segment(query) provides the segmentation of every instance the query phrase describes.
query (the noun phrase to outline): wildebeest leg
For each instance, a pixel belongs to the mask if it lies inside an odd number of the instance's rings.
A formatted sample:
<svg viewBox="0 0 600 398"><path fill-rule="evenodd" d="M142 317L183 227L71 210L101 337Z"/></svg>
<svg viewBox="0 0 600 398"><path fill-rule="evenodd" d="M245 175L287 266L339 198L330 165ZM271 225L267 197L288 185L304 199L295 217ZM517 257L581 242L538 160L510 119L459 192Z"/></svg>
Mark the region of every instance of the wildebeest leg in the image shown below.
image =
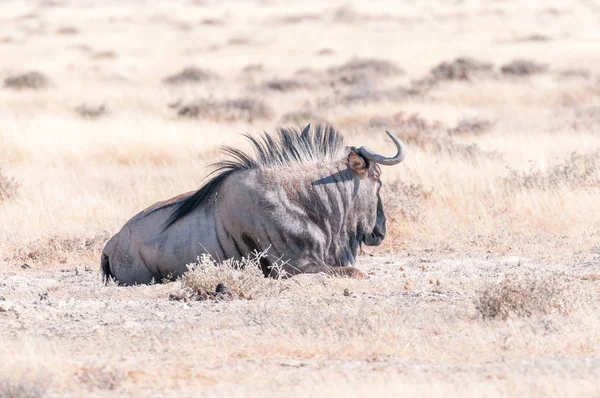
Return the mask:
<svg viewBox="0 0 600 398"><path fill-rule="evenodd" d="M341 267L335 267L324 265L312 264L308 264L297 270L292 274L307 273L325 273L329 275L340 277L348 277L356 279L367 279L368 277L365 273L354 267L349 266Z"/></svg>

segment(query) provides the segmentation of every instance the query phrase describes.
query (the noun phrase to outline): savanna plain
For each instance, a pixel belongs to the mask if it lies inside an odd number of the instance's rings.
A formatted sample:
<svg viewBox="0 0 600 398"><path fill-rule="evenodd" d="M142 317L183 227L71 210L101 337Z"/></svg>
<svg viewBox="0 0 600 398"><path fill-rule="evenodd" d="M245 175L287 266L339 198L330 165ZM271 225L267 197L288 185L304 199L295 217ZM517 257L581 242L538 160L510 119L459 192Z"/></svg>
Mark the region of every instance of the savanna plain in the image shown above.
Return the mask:
<svg viewBox="0 0 600 398"><path fill-rule="evenodd" d="M0 2L0 397L89 396L479 396L600 396L600 7L594 1L328 1L106 1L42 0ZM408 154L402 165L383 168L383 199L389 230L382 246L365 248L356 265L370 276L366 281L307 274L284 280L264 279L249 262L242 271L202 257L180 281L129 287L103 284L99 272L100 253L107 240L134 214L153 203L199 187L223 145L248 148L242 135L310 123L332 123L350 143L393 155L385 130L393 130L406 143ZM230 294L214 293L219 282L228 286Z"/></svg>

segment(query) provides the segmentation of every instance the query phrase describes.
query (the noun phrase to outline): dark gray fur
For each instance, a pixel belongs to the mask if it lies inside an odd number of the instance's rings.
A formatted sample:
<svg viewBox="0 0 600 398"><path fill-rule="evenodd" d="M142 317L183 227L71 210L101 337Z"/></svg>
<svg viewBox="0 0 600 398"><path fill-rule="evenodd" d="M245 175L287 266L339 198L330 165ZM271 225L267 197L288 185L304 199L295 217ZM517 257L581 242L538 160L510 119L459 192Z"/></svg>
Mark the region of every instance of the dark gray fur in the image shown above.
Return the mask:
<svg viewBox="0 0 600 398"><path fill-rule="evenodd" d="M360 244L379 245L386 235L385 215L379 193L381 187L379 166L365 159L356 148L346 146L340 134L330 126L316 126L311 130L309 125L303 131L284 129L256 138L247 135L255 152L254 157L236 148L223 148L229 159L219 162L209 180L198 190L150 207L131 218L106 245L102 254L101 269L105 278L114 278L121 284L147 283L179 276L187 270L186 265L194 262L200 254L207 253L219 260L232 258L239 260L253 252L268 250L268 257L260 261L265 276L272 275L271 264L277 259L287 262L283 269L289 274L324 272L354 276L365 275L351 266L355 261ZM349 164L350 153L364 162L358 171Z"/></svg>

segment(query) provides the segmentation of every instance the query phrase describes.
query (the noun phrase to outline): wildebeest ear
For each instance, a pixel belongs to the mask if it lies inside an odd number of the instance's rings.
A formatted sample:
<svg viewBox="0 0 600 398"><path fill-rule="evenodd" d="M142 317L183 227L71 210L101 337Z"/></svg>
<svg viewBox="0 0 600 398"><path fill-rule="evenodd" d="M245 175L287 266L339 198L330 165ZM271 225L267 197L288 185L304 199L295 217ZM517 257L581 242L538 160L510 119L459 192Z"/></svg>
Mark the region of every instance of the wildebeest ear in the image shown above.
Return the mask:
<svg viewBox="0 0 600 398"><path fill-rule="evenodd" d="M310 129L310 123L302 130L301 135L302 138L308 138L308 136Z"/></svg>
<svg viewBox="0 0 600 398"><path fill-rule="evenodd" d="M357 153L353 147L348 156L348 165L350 169L357 173L360 178L364 178L367 174L368 171L367 164L364 158Z"/></svg>

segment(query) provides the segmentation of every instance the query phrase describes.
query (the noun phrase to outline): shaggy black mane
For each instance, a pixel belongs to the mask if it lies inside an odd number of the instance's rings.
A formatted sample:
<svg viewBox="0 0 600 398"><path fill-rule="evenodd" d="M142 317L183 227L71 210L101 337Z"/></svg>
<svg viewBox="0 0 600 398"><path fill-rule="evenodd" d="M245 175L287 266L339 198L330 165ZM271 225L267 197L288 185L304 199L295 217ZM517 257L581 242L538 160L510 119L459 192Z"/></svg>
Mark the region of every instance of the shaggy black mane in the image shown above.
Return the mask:
<svg viewBox="0 0 600 398"><path fill-rule="evenodd" d="M302 131L292 128L281 128L274 134L264 133L259 139L245 133L245 137L249 139L255 152L254 156L232 147L221 147L222 151L231 158L216 163L212 165L216 169L206 178L210 178L202 187L191 196L180 202L165 224L164 231L214 195L225 179L230 175L238 171L270 167L284 166L314 162L320 162L324 160L333 161L345 150L344 140L340 133L330 126L317 125L311 132L310 123Z"/></svg>

